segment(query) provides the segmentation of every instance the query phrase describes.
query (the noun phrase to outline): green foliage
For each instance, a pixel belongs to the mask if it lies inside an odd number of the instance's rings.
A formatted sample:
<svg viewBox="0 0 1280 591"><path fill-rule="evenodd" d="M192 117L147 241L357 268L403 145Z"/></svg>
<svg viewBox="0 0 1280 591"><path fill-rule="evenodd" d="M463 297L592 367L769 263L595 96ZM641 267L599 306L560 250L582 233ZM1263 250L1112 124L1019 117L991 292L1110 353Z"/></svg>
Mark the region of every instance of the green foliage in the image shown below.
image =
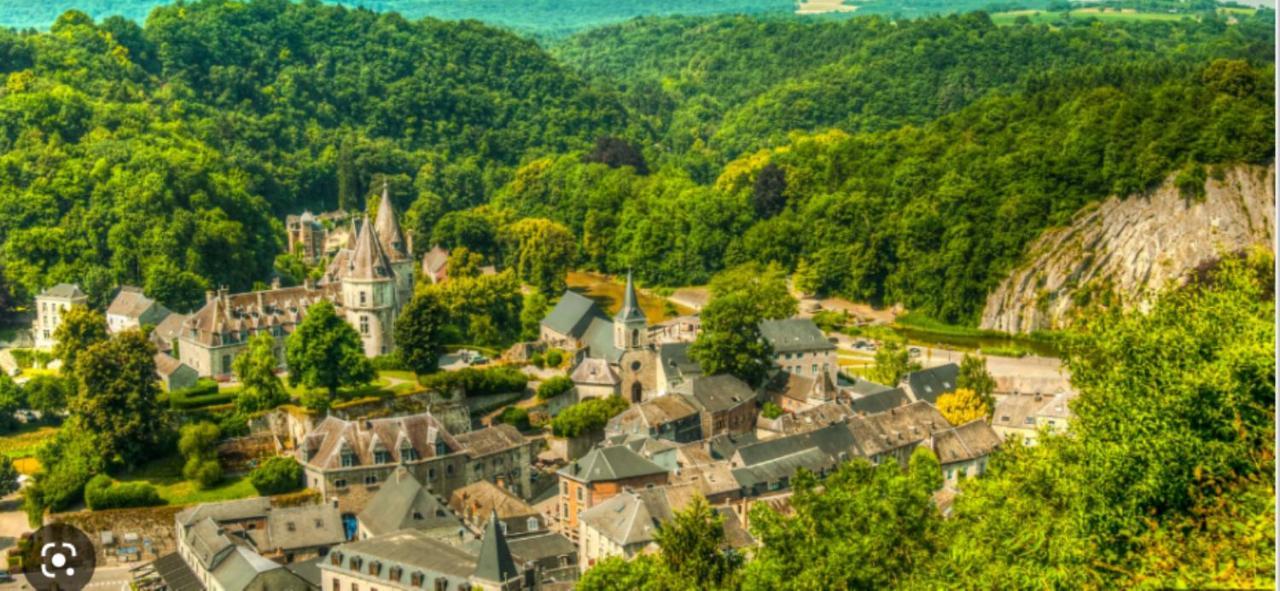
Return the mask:
<svg viewBox="0 0 1280 591"><path fill-rule="evenodd" d="M168 396L171 408L183 410L200 408L230 403L236 400L237 394L233 392L220 390L218 383L212 379L200 378L196 384L190 387L170 392Z"/></svg>
<svg viewBox="0 0 1280 591"><path fill-rule="evenodd" d="M530 428L529 413L527 409L512 405L505 408L496 418L497 422L510 425L521 430L526 430Z"/></svg>
<svg viewBox="0 0 1280 591"><path fill-rule="evenodd" d="M559 295L566 289L565 276L574 265L578 242L570 231L561 224L545 219L527 218L506 227L502 233L508 266L516 271L517 276L547 297Z"/></svg>
<svg viewBox="0 0 1280 591"><path fill-rule="evenodd" d="M921 365L917 362L911 360L908 348L902 340L893 338L883 339L875 354L875 365L871 372L871 379L876 382L892 386L897 385L903 377L910 373L921 369Z"/></svg>
<svg viewBox="0 0 1280 591"><path fill-rule="evenodd" d="M12 459L7 456L0 456L0 496L6 496L18 490L19 486L18 480L19 474L13 464Z"/></svg>
<svg viewBox="0 0 1280 591"><path fill-rule="evenodd" d="M181 430L178 445L179 452L184 459L183 476L195 482L200 489L211 488L222 479L222 470L217 457L216 447L221 434L218 426L207 422L185 425Z"/></svg>
<svg viewBox="0 0 1280 591"><path fill-rule="evenodd" d="M762 382L772 364L773 351L770 345L762 337L759 326L761 318L758 305L749 299L749 295L741 291L714 298L701 312L701 330L696 340L689 348L690 357L695 360L708 375L729 373L754 386Z"/></svg>
<svg viewBox="0 0 1280 591"><path fill-rule="evenodd" d="M786 273L779 265L772 263L765 265L757 263L746 263L717 274L708 286L713 299L737 293L745 296L758 311L752 315L759 320L790 318L796 314L798 303L788 290Z"/></svg>
<svg viewBox="0 0 1280 591"><path fill-rule="evenodd" d="M430 286L422 289L436 294L444 307L448 324L457 336L459 341L491 346L504 346L514 341L521 329L521 309L523 300L518 280L509 269L497 274L463 278L452 278L447 282Z"/></svg>
<svg viewBox="0 0 1280 591"><path fill-rule="evenodd" d="M772 420L782 416L785 412L781 407L772 401L764 402L761 413L764 418Z"/></svg>
<svg viewBox="0 0 1280 591"><path fill-rule="evenodd" d="M724 516L714 509L701 494L695 494L688 505L674 514L671 519L660 526L654 536L654 540L662 550L658 564L657 575L668 587L683 586L695 581L691 588L713 590L731 586L741 563L740 557L726 549L727 543L723 524Z"/></svg>
<svg viewBox="0 0 1280 591"><path fill-rule="evenodd" d="M601 429L606 425L609 419L625 410L630 405L619 396L611 396L606 398L593 398L576 403L562 410L552 421L552 430L554 435L561 437L575 437L579 435Z"/></svg>
<svg viewBox="0 0 1280 591"><path fill-rule="evenodd" d="M917 447L910 456L908 466L908 475L919 489L930 492L941 489L944 483L940 461L930 447L921 445Z"/></svg>
<svg viewBox="0 0 1280 591"><path fill-rule="evenodd" d="M74 417L58 431L54 439L38 448L36 456L42 466L33 483L24 488L24 508L30 516L40 516L45 509L64 510L82 498L85 485L92 476L103 471L106 463L100 435L89 431Z"/></svg>
<svg viewBox="0 0 1280 591"><path fill-rule="evenodd" d="M288 337L286 347L287 365L290 369L289 380L291 386L302 384L312 389L324 388L329 400L335 396L339 387L365 384L373 380L375 375L372 365L364 355L363 343L353 327L337 315L333 304L325 300L310 306L303 320ZM310 408L328 406L313 396L309 401L305 396L303 402Z"/></svg>
<svg viewBox="0 0 1280 591"><path fill-rule="evenodd" d="M106 341L108 337L106 318L100 313L84 306L73 306L62 314L62 320L52 335L55 342L52 352L53 356L63 362L64 371L74 376L78 356L95 344Z"/></svg>
<svg viewBox="0 0 1280 591"><path fill-rule="evenodd" d="M236 398L236 409L242 413L249 413L273 408L288 401L289 397L281 380L275 373L280 361L277 355L275 338L268 332L259 332L250 339L247 346L233 361L233 370L242 387Z"/></svg>
<svg viewBox="0 0 1280 591"><path fill-rule="evenodd" d="M957 379L957 388L967 389L975 393L982 402L989 410L994 411L995 407L995 401L993 395L996 385L994 377L988 372L985 358L978 354L966 354L962 358Z"/></svg>
<svg viewBox="0 0 1280 591"><path fill-rule="evenodd" d="M536 341L540 335L540 323L550 310L549 299L540 292L534 291L525 295L521 306L520 319L521 332L520 339L526 341Z"/></svg>
<svg viewBox="0 0 1280 591"><path fill-rule="evenodd" d="M538 400L549 400L567 392L574 387L572 380L565 376L554 376L540 383L536 393Z"/></svg>
<svg viewBox="0 0 1280 591"><path fill-rule="evenodd" d="M154 486L146 482L135 482L121 483L113 481L110 477L104 474L99 474L90 480L85 488L85 503L91 510L97 510L155 506L166 504Z"/></svg>
<svg viewBox="0 0 1280 591"><path fill-rule="evenodd" d="M438 367L439 357L443 351L443 333L447 313L436 291L428 289L418 291L403 309L395 325L395 340L399 350L398 354L408 368L418 374L426 374L436 371Z"/></svg>
<svg viewBox="0 0 1280 591"><path fill-rule="evenodd" d="M0 431L11 431L19 425L13 413L21 408L27 406L23 389L19 386L6 374L0 373Z"/></svg>
<svg viewBox="0 0 1280 591"><path fill-rule="evenodd" d="M550 348L544 355L545 364L549 367L556 368L561 366L565 358L565 354L563 350L555 348Z"/></svg>
<svg viewBox="0 0 1280 591"><path fill-rule="evenodd" d="M520 392L527 386L528 376L514 367L497 366L480 369L468 367L453 371L440 372L424 377L420 380L423 386L447 396L451 396L456 392L460 392L463 397L470 397Z"/></svg>
<svg viewBox="0 0 1280 591"><path fill-rule="evenodd" d="M285 456L277 456L269 459L252 471L250 475L250 481L259 494L266 495L277 495L295 491L303 487L303 472L301 467L294 458Z"/></svg>
<svg viewBox="0 0 1280 591"><path fill-rule="evenodd" d="M140 331L130 330L118 334L81 352L76 363L81 390L71 403L71 414L78 419L80 426L97 436L102 456L132 466L153 454L156 446L165 433L165 416L159 402L160 391L155 372L155 347Z"/></svg>
<svg viewBox="0 0 1280 591"><path fill-rule="evenodd" d="M67 409L67 402L74 393L75 384L73 380L60 376L40 375L34 377L22 386L27 404L31 409L39 411L46 415L61 412ZM4 389L0 385L0 390Z"/></svg>

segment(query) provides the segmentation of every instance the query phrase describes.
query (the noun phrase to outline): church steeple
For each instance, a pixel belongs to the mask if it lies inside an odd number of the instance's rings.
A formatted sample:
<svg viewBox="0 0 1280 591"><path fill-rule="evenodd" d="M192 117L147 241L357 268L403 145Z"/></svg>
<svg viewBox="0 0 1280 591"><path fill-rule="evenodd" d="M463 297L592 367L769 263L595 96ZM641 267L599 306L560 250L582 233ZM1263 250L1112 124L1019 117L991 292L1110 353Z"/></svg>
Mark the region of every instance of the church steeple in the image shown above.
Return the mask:
<svg viewBox="0 0 1280 591"><path fill-rule="evenodd" d="M647 321L643 312L638 303L631 272L629 270L622 306L614 317L614 344L617 349L624 350L642 348L647 342Z"/></svg>
<svg viewBox="0 0 1280 591"><path fill-rule="evenodd" d="M404 260L409 258L407 246L402 232L396 220L394 206L389 196L388 184L384 177L382 196L378 206L378 211L374 227L378 238L381 243L382 249L392 261Z"/></svg>

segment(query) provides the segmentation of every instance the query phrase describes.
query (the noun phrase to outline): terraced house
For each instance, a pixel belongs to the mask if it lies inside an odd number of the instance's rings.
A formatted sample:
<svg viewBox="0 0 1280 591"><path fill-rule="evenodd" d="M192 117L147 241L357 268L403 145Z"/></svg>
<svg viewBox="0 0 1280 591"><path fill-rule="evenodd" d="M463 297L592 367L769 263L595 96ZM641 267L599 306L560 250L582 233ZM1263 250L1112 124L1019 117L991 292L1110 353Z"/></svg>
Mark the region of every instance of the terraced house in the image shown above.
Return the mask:
<svg viewBox="0 0 1280 591"><path fill-rule="evenodd" d="M429 413L408 416L352 421L329 416L302 439L296 453L304 469L306 485L327 497L338 497L345 511L357 512L365 508L369 500L398 468L403 467L426 488L443 498L465 485L482 480L493 482L523 497L529 495L534 443L528 441L513 427L505 424L456 435L449 433L438 419Z"/></svg>

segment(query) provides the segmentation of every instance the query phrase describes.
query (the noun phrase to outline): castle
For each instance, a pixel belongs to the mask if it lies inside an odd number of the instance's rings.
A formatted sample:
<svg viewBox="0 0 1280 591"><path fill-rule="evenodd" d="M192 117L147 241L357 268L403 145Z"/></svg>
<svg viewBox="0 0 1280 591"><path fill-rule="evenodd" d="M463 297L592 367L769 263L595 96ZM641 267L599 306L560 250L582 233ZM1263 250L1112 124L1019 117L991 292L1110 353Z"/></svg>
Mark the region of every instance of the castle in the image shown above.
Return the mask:
<svg viewBox="0 0 1280 591"><path fill-rule="evenodd" d="M179 359L202 375L222 380L231 376L233 359L246 347L251 336L266 331L276 339L276 358L284 365L284 340L302 320L310 306L322 300L332 301L338 311L360 334L366 355L371 357L389 353L395 348L394 323L402 308L413 295L414 265L411 246L396 220L394 208L385 185L375 221L370 223L366 214L357 226L354 217L349 243L336 253L319 281L307 280L303 285L281 288L277 282L270 289L232 294L224 288L206 293L206 304L184 321L177 340Z"/></svg>

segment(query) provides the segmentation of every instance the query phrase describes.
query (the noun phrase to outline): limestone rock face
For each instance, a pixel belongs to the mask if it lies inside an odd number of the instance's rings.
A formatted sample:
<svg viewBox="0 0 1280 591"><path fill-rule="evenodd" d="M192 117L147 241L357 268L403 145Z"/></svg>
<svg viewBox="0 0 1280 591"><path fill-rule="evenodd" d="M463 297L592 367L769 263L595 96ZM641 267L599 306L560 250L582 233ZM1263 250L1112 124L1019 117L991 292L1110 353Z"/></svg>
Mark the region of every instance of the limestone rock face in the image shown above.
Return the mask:
<svg viewBox="0 0 1280 591"><path fill-rule="evenodd" d="M1078 214L1069 227L1048 230L1029 247L1021 265L1013 270L988 296L980 327L1015 333L1064 327L1087 302L1100 301L1142 307L1160 290L1183 280L1199 265L1211 262L1226 254L1257 245L1272 248L1275 225L1275 164L1268 167L1242 166L1228 168L1222 181L1209 179L1203 199L1184 199L1170 178L1149 194L1109 199Z"/></svg>

